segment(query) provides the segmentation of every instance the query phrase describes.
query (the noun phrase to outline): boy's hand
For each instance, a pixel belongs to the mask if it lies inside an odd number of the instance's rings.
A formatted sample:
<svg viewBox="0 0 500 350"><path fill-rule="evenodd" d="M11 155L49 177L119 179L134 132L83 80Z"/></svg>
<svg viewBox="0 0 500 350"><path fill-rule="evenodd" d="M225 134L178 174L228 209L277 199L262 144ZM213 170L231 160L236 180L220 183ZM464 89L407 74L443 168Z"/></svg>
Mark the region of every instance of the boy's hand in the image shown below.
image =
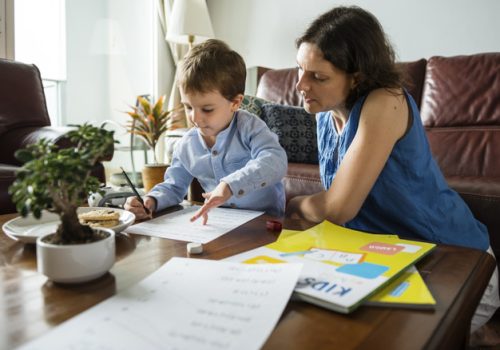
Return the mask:
<svg viewBox="0 0 500 350"><path fill-rule="evenodd" d="M124 209L129 211L135 214L136 219L140 220L145 219L152 219L152 214L155 208L156 204L155 200L151 197L144 197L144 206L149 210L148 214L138 199L134 196L135 197L128 197L124 205Z"/></svg>
<svg viewBox="0 0 500 350"><path fill-rule="evenodd" d="M224 182L220 182L218 186L211 192L201 194L205 199L204 205L198 210L190 220L192 222L203 216L203 225L207 224L208 218L208 211L211 209L219 206L226 202L232 195L232 192L228 184Z"/></svg>

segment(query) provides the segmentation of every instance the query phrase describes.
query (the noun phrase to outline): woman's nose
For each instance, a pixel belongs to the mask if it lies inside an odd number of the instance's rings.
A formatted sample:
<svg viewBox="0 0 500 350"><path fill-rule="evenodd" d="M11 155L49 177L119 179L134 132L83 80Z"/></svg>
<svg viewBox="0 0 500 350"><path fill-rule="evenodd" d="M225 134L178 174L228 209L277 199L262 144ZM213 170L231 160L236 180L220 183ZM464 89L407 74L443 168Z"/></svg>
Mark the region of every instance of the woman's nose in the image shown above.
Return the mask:
<svg viewBox="0 0 500 350"><path fill-rule="evenodd" d="M309 87L307 83L304 78L304 76L303 74L299 74L298 76L298 80L295 87L298 92L303 95L307 91L309 90Z"/></svg>

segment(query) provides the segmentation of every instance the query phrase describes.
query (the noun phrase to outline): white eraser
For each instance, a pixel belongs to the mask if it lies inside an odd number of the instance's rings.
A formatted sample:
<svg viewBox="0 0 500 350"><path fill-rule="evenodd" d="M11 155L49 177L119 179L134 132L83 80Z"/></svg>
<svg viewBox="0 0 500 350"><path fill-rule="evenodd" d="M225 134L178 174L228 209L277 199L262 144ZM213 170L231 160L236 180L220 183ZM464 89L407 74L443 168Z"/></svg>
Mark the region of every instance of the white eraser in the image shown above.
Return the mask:
<svg viewBox="0 0 500 350"><path fill-rule="evenodd" d="M187 252L190 254L201 254L203 251L203 247L201 243L199 243L191 242L187 244Z"/></svg>

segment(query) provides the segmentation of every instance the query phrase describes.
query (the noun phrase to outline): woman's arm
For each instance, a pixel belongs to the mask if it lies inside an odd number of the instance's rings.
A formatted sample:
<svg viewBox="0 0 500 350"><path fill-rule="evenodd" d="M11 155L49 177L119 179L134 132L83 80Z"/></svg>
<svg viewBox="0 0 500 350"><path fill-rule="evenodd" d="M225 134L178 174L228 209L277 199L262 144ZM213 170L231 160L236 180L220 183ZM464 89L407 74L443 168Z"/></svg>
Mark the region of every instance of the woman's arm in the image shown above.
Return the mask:
<svg viewBox="0 0 500 350"><path fill-rule="evenodd" d="M340 225L354 218L357 214L386 163L395 144L406 132L408 125L408 107L403 93L396 94L385 89L378 89L369 94L362 109L358 129L354 138L340 165L329 190L320 192L310 196L300 196L291 200L287 209L287 215L301 217L314 222L320 222L326 219Z"/></svg>

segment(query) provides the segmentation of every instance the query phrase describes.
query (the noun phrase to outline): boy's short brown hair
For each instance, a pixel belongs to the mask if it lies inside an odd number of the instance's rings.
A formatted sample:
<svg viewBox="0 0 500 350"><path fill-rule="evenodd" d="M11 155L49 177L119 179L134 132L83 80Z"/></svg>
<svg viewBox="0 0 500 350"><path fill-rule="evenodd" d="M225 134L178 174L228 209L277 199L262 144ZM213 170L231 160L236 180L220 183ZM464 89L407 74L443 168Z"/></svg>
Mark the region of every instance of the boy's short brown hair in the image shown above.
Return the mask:
<svg viewBox="0 0 500 350"><path fill-rule="evenodd" d="M178 77L178 85L185 93L205 93L213 91L217 91L228 100L232 100L239 94L244 94L246 74L246 67L243 58L236 52L230 49L228 45L222 41L214 39L210 39L193 47L179 64Z"/></svg>

